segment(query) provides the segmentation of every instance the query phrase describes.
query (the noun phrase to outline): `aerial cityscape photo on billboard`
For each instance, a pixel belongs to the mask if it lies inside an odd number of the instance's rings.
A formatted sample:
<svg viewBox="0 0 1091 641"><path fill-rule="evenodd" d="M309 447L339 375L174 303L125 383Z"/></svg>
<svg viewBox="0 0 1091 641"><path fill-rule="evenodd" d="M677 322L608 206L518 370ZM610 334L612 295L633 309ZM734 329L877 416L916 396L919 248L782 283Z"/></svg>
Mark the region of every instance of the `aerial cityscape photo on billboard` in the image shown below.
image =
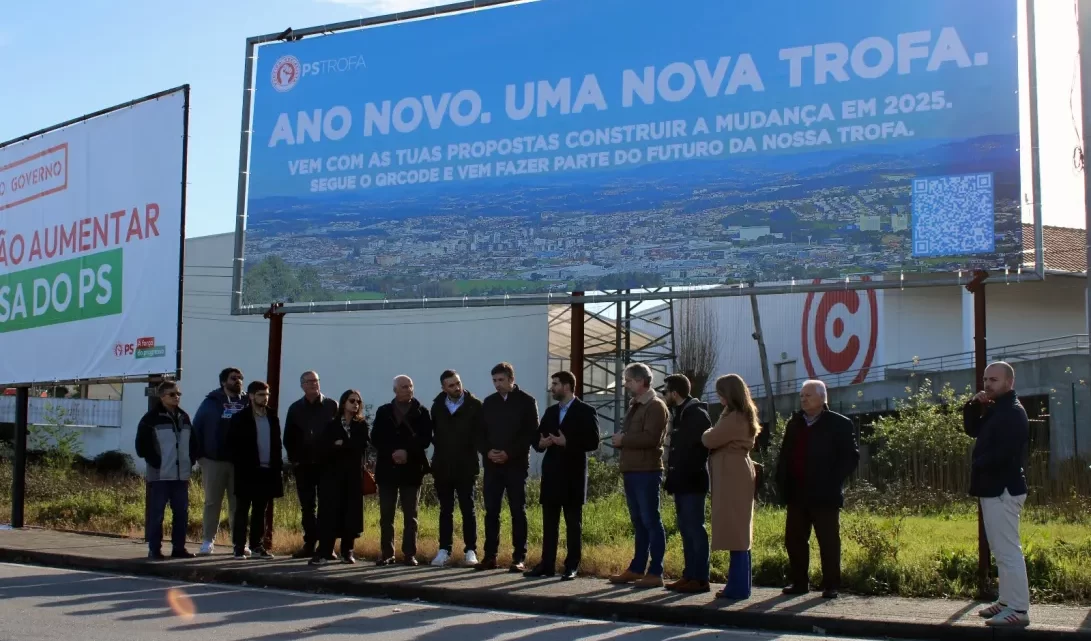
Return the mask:
<svg viewBox="0 0 1091 641"><path fill-rule="evenodd" d="M977 267L1014 269L1023 263L1020 163L1018 2L921 0L909 4L846 0L836 8L808 0L771 0L746 6L709 0L664 4L650 0L540 0L259 45L256 49L244 240L243 304L537 294L731 282L826 278L895 272L953 272Z"/></svg>

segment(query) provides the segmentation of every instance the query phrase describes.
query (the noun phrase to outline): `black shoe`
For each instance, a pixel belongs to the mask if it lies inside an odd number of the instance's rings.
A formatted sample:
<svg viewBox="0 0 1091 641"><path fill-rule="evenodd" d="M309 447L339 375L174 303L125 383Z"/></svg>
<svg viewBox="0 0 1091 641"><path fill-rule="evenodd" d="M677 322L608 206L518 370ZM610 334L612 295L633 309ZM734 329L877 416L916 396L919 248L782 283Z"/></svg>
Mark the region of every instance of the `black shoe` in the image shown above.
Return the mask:
<svg viewBox="0 0 1091 641"><path fill-rule="evenodd" d="M517 561L513 561L512 565L509 568L509 573L517 574L525 572L527 569L524 561L519 560Z"/></svg>
<svg viewBox="0 0 1091 641"><path fill-rule="evenodd" d="M330 552L325 558L329 561L338 561L339 557L337 553L335 552Z"/></svg>
<svg viewBox="0 0 1091 641"><path fill-rule="evenodd" d="M413 556L408 556L403 558L402 563L407 566L419 566L419 561Z"/></svg>
<svg viewBox="0 0 1091 641"><path fill-rule="evenodd" d="M267 560L271 560L275 558L273 554L263 548L259 548L259 549L252 552L254 556L260 559Z"/></svg>
<svg viewBox="0 0 1091 641"><path fill-rule="evenodd" d="M291 558L300 559L309 559L313 557L315 553L315 545L305 544L303 548L293 554Z"/></svg>
<svg viewBox="0 0 1091 641"><path fill-rule="evenodd" d="M385 559L381 558L376 561L375 565L379 567L393 565L397 562L394 557L390 557Z"/></svg>
<svg viewBox="0 0 1091 641"><path fill-rule="evenodd" d="M356 564L356 559L352 551L347 552L343 552L341 556L341 563L346 564Z"/></svg>
<svg viewBox="0 0 1091 641"><path fill-rule="evenodd" d="M839 597L839 593L837 589L827 589L822 592L821 596L825 599L836 599Z"/></svg>
<svg viewBox="0 0 1091 641"><path fill-rule="evenodd" d="M494 570L498 568L497 558L494 556L486 556L483 560L473 566L473 569L477 571Z"/></svg>
<svg viewBox="0 0 1091 641"><path fill-rule="evenodd" d="M312 566L321 566L325 565L329 563L328 559L317 556L313 556L308 563L308 564Z"/></svg>
<svg viewBox="0 0 1091 641"><path fill-rule="evenodd" d="M782 589L782 594L789 595L798 595L807 594L809 590L806 586L801 587L794 584L786 587Z"/></svg>
<svg viewBox="0 0 1091 641"><path fill-rule="evenodd" d="M560 577L561 581L571 581L577 578L577 570L565 570Z"/></svg>
<svg viewBox="0 0 1091 641"><path fill-rule="evenodd" d="M161 551L149 551L148 558L149 560L158 561L165 560L166 557L163 555Z"/></svg>
<svg viewBox="0 0 1091 641"><path fill-rule="evenodd" d="M531 570L524 573L524 577L529 578L539 578L555 576L555 572L552 568L548 568L542 565L538 565Z"/></svg>
<svg viewBox="0 0 1091 641"><path fill-rule="evenodd" d="M185 548L173 550L171 554L171 558L178 559L184 559L195 558L197 554L187 551Z"/></svg>

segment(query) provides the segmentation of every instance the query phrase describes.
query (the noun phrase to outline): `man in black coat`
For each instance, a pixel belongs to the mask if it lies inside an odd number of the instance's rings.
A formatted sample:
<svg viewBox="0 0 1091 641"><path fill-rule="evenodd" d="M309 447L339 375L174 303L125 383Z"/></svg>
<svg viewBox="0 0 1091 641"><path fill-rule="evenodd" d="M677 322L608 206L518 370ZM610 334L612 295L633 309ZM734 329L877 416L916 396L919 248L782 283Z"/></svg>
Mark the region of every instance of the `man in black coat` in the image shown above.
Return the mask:
<svg viewBox="0 0 1091 641"><path fill-rule="evenodd" d="M538 440L538 412L535 398L522 390L515 383L514 366L506 362L495 365L491 373L496 392L483 401L483 416L485 431L481 449L484 471L485 533L484 559L474 567L478 570L497 569L497 557L500 539L500 515L503 498L506 491L511 516L513 553L509 572L520 573L525 571L528 530L526 510L526 483L529 473L529 450Z"/></svg>
<svg viewBox="0 0 1091 641"><path fill-rule="evenodd" d="M540 564L523 575L529 578L554 576L559 535L560 518L563 511L567 532L567 553L562 580L572 580L576 577L582 554L582 512L587 496L588 467L587 454L596 451L599 445L599 431L596 410L574 396L575 378L571 372L561 371L551 376L551 394L558 403L547 408L541 420L536 450L544 453L541 470L540 501L543 511L543 546Z"/></svg>
<svg viewBox="0 0 1091 641"><path fill-rule="evenodd" d="M477 538L475 497L476 481L480 471L479 454L484 437L484 425L481 401L463 387L459 374L452 370L445 370L440 377L443 390L433 401L431 412L434 428L431 470L440 507L439 526L439 552L432 562L432 566L446 566L451 559L453 543L453 517L456 494L461 514L464 548L464 565L475 566L478 562L476 551Z"/></svg>
<svg viewBox="0 0 1091 641"><path fill-rule="evenodd" d="M708 533L705 527L705 506L709 488L708 460L709 452L702 442L702 435L712 426L707 404L690 396L691 384L687 376L677 374L666 377L664 399L670 410L668 463L664 489L674 496L677 523L683 547L684 567L682 578L664 587L686 593L699 593L710 590L710 549Z"/></svg>
<svg viewBox="0 0 1091 641"><path fill-rule="evenodd" d="M268 502L283 496L281 427L277 416L268 406L270 393L268 384L262 381L252 381L247 388L249 405L232 417L227 437L229 454L234 467L236 502L233 537L235 559L249 558L250 554L263 559L272 559L273 555L263 547L264 531L264 516ZM246 548L249 521L249 555Z"/></svg>
<svg viewBox="0 0 1091 641"><path fill-rule="evenodd" d="M822 597L837 598L839 589L841 568L840 512L844 504L843 487L858 466L859 456L854 427L850 419L828 410L826 385L820 380L810 380L804 383L800 393L801 411L795 413L788 422L777 464L776 479L781 501L787 505L785 542L789 559L791 583L783 592L791 595L808 593L809 541L812 527L819 544L822 568Z"/></svg>
<svg viewBox="0 0 1091 641"><path fill-rule="evenodd" d="M325 396L321 390L319 375L312 370L301 374L300 383L304 395L288 407L284 427L284 446L291 464L301 511L304 545L292 557L310 559L313 555L319 539L317 511L320 483L323 471L317 446L326 427L338 414L338 403L333 399ZM329 560L336 560L336 556L332 554Z"/></svg>
<svg viewBox="0 0 1091 641"><path fill-rule="evenodd" d="M1030 597L1025 560L1020 543L1019 527L1021 514L1028 491L1024 468L1028 456L1029 422L1025 410L1014 392L1015 372L1007 362L996 362L985 368L983 388L963 409L964 431L976 440L972 455L970 495L979 498L986 536L999 570L999 598L997 602L981 610L978 615L988 618L987 625L991 627L1024 627L1029 625L1029 605Z"/></svg>
<svg viewBox="0 0 1091 641"><path fill-rule="evenodd" d="M414 383L408 376L400 375L393 380L394 400L377 409L371 436L371 441L377 452L375 475L380 504L381 551L377 566L394 564L394 519L399 497L403 514L403 537L402 542L403 562L408 565L417 565L416 552L418 525L418 512L422 481L429 468L426 451L433 441L433 427L429 412L414 396Z"/></svg>

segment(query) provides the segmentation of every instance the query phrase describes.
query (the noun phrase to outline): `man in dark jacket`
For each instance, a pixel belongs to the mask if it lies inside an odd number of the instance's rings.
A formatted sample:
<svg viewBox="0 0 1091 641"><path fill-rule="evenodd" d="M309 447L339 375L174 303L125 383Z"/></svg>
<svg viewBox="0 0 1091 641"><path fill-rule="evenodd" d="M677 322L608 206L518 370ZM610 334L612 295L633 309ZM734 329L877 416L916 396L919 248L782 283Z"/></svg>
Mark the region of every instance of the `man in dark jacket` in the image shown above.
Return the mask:
<svg viewBox="0 0 1091 641"><path fill-rule="evenodd" d="M1029 625L1029 588L1025 560L1020 543L1020 518L1028 490L1024 468L1028 453L1029 425L1027 415L1014 390L1015 372L1007 362L996 362L985 368L983 388L963 409L964 431L976 440L972 455L970 495L979 498L986 536L999 570L999 600L979 612L990 627L1024 627Z"/></svg>
<svg viewBox="0 0 1091 641"><path fill-rule="evenodd" d="M138 424L135 445L136 455L145 460L149 502L145 532L150 559L161 560L165 558L161 551L163 523L166 505L170 504L172 512L172 558L191 558L196 556L185 549L188 520L188 498L189 480L193 464L192 453L198 450L198 443L189 415L179 407L181 391L176 383L168 381L160 384L157 390L158 404L144 415Z"/></svg>
<svg viewBox="0 0 1091 641"><path fill-rule="evenodd" d="M223 497L227 494L229 530L234 531L234 516L237 510L234 469L227 446L227 439L232 417L246 406L247 398L243 391L243 374L238 368L229 367L222 370L219 375L220 387L209 392L199 407L194 418L194 429L198 441L202 482L204 487L203 542L198 554L209 555L214 552L214 540L219 529Z"/></svg>
<svg viewBox="0 0 1091 641"><path fill-rule="evenodd" d="M320 480L322 473L318 448L319 439L324 429L338 414L337 401L322 395L318 373L308 370L301 375L300 382L304 395L290 405L285 419L283 441L294 475L298 497L301 508L304 544L300 550L293 554L293 558L312 558L320 536L317 520L317 510ZM334 553L329 560L337 559Z"/></svg>
<svg viewBox="0 0 1091 641"><path fill-rule="evenodd" d="M854 427L848 418L829 410L826 404L827 394L825 384L818 380L809 380L803 384L800 395L802 409L791 417L787 425L777 463L776 476L778 491L787 508L785 539L792 581L782 592L793 595L808 593L809 542L812 527L819 544L822 568L823 598L836 598L840 587L841 545L839 526L840 511L844 504L843 487L858 466L859 456Z"/></svg>
<svg viewBox="0 0 1091 641"><path fill-rule="evenodd" d="M229 448L234 467L237 508L233 533L234 555L236 559L249 558L251 554L263 559L272 559L273 555L263 547L264 529L264 516L268 502L283 496L281 430L279 419L269 407L269 385L262 381L253 381L247 387L249 406L233 416L228 437ZM246 545L249 520L249 551Z"/></svg>
<svg viewBox="0 0 1091 641"><path fill-rule="evenodd" d="M540 564L523 575L529 578L554 576L558 544L560 519L563 511L566 526L567 550L562 580L572 580L576 578L582 555L582 510L587 498L588 453L596 451L599 445L599 428L595 409L574 396L575 378L571 372L561 371L551 376L551 395L558 402L545 410L539 429L539 440L534 446L537 451L544 452L541 469L540 499L543 517L543 546Z"/></svg>
<svg viewBox="0 0 1091 641"><path fill-rule="evenodd" d="M668 463L665 490L674 496L677 523L683 546L684 568L681 579L667 585L667 589L687 593L707 592L710 588L710 550L708 533L705 527L705 504L709 486L707 463L709 452L702 442L702 434L712 426L706 403L691 397L691 383L685 375L676 374L666 377L664 399L670 410Z"/></svg>
<svg viewBox="0 0 1091 641"><path fill-rule="evenodd" d="M380 505L381 550L377 566L394 564L394 521L399 495L403 514L403 535L402 542L403 562L408 565L417 565L416 552L418 525L418 511L423 477L428 472L427 449L432 444L433 428L428 410L414 396L414 383L408 376L400 375L393 380L394 400L377 409L371 436L372 445L376 448L375 475Z"/></svg>
<svg viewBox="0 0 1091 641"><path fill-rule="evenodd" d="M482 446L484 474L485 522L485 541L484 558L474 569L481 570L496 569L500 537L500 515L503 498L506 491L511 516L513 553L509 572L520 573L526 571L525 562L527 548L526 483L529 472L529 450L538 440L538 412L535 398L515 385L514 365L504 362L495 366L491 373L496 392L483 401L483 417L485 425L485 436Z"/></svg>
<svg viewBox="0 0 1091 641"><path fill-rule="evenodd" d="M476 554L476 521L475 498L476 481L480 470L479 453L484 437L482 402L463 388L460 376L454 370L445 370L440 377L443 390L433 401L431 412L434 429L431 469L440 506L439 529L439 552L432 562L432 566L444 566L450 561L453 543L453 514L456 494L461 513L465 556L464 565L475 566L478 561Z"/></svg>

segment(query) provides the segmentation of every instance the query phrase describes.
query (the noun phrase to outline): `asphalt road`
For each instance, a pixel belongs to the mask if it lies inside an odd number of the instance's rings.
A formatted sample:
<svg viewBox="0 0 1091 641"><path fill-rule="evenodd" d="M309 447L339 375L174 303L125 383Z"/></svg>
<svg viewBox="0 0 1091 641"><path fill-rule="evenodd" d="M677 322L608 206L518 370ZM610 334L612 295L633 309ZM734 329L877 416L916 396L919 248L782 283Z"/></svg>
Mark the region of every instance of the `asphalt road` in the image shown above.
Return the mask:
<svg viewBox="0 0 1091 641"><path fill-rule="evenodd" d="M233 586L177 583L163 580L0 563L0 641L35 641L80 639L84 641L153 641L157 640L230 641L323 640L353 638L392 641L593 641L740 640L752 641L832 638L815 636L787 636L746 631L696 629L650 625L613 624L608 622L468 609L427 604L324 596Z"/></svg>

